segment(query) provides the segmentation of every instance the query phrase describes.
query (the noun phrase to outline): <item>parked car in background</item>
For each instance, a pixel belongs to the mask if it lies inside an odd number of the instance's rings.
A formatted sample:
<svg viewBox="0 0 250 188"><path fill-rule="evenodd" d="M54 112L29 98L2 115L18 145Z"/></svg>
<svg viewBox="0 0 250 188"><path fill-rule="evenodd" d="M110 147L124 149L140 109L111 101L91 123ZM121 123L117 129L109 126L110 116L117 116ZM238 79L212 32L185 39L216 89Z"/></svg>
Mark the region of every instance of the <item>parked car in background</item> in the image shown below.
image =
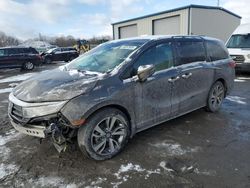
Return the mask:
<svg viewBox="0 0 250 188"><path fill-rule="evenodd" d="M236 70L250 72L250 23L246 24L243 24L238 27L234 32L228 41L226 46L227 46L230 56L233 58L236 63Z"/></svg>
<svg viewBox="0 0 250 188"><path fill-rule="evenodd" d="M215 112L219 110L223 100L232 90L235 76L235 62L230 58L227 50L222 42L213 38L194 36L152 36L126 39L108 42L95 48L66 65L54 70L42 73L18 85L9 96L9 116L15 129L25 134L42 138L52 137L53 143L59 151L64 150L67 141L77 135L78 143L82 152L96 160L103 160L111 158L116 155L124 148L128 141L135 133L198 109L204 107L211 112Z"/></svg>
<svg viewBox="0 0 250 188"><path fill-rule="evenodd" d="M71 61L79 56L79 54L75 48L69 47L65 47L61 48L54 48L47 51L46 52L41 54L41 55L43 58L44 63L48 64L53 62L54 61L64 61L66 62Z"/></svg>
<svg viewBox="0 0 250 188"><path fill-rule="evenodd" d="M33 48L29 47L7 47L3 48L0 48L0 68L20 68L26 70L31 70L35 68L33 67L40 65L42 61L42 59L38 52Z"/></svg>

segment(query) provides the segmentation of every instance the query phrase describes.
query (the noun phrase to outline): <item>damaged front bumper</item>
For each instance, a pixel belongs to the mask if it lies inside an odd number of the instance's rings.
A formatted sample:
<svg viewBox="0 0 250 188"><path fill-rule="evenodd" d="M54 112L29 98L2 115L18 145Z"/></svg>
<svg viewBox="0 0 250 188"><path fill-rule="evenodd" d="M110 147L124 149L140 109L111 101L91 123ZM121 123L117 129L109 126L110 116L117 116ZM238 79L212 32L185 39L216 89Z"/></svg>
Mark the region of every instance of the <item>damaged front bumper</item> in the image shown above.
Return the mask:
<svg viewBox="0 0 250 188"><path fill-rule="evenodd" d="M53 132L52 127L57 130L62 129L66 129L69 124L68 120L63 119L62 114L60 117L60 109L68 102L66 101L52 102L30 103L22 101L18 99L11 93L9 96L9 104L8 113L11 123L16 130L22 133L32 136L41 138L45 138Z"/></svg>
<svg viewBox="0 0 250 188"><path fill-rule="evenodd" d="M29 125L23 126L17 123L16 123L12 120L11 119L11 123L15 129L21 133L36 137L42 138L46 138L47 135L44 133L48 132L46 131L46 127L45 126Z"/></svg>

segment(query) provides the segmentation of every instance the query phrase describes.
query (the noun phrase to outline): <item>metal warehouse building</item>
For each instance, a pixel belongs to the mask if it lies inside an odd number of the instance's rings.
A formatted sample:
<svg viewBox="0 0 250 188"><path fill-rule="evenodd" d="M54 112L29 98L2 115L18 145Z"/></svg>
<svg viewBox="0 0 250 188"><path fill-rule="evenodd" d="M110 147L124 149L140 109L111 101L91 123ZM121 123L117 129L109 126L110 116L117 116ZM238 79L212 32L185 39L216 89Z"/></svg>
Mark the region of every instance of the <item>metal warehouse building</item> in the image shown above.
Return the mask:
<svg viewBox="0 0 250 188"><path fill-rule="evenodd" d="M183 7L174 9L157 13L136 18L128 20L115 23L112 24L113 28L113 38L118 39L146 35L204 35L213 37L218 38L225 41L229 38L232 33L241 22L241 17L223 8L220 7L193 5Z"/></svg>

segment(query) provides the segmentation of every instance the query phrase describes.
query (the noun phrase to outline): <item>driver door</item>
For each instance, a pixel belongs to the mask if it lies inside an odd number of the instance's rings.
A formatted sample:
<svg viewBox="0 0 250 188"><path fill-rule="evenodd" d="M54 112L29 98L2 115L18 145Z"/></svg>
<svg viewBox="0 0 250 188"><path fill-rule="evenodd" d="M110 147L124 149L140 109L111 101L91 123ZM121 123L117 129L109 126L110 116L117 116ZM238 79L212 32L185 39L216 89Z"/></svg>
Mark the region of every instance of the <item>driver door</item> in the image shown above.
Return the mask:
<svg viewBox="0 0 250 188"><path fill-rule="evenodd" d="M173 66L174 62L172 46L171 40L167 40L156 43L156 45L152 46L143 53L134 64L134 70L137 70L139 66L153 64L155 67L155 73L144 82L138 82L137 87L140 87L140 89L136 91L141 91L141 98L137 98L138 105L135 105L135 110L137 118L137 129L143 129L165 121L170 118L171 112L172 96L173 80L177 78L178 72Z"/></svg>

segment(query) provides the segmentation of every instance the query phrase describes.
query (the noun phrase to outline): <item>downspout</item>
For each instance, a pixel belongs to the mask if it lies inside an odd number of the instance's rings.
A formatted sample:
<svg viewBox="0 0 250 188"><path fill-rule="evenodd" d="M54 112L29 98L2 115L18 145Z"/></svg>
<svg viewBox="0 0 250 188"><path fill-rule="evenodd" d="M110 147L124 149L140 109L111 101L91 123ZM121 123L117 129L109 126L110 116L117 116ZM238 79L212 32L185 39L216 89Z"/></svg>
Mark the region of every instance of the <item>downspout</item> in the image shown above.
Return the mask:
<svg viewBox="0 0 250 188"><path fill-rule="evenodd" d="M112 24L113 36L113 40L115 40L115 33L114 28L114 24Z"/></svg>
<svg viewBox="0 0 250 188"><path fill-rule="evenodd" d="M189 7L188 10L188 30L187 34L190 35L191 31L190 33L191 29L191 7Z"/></svg>

